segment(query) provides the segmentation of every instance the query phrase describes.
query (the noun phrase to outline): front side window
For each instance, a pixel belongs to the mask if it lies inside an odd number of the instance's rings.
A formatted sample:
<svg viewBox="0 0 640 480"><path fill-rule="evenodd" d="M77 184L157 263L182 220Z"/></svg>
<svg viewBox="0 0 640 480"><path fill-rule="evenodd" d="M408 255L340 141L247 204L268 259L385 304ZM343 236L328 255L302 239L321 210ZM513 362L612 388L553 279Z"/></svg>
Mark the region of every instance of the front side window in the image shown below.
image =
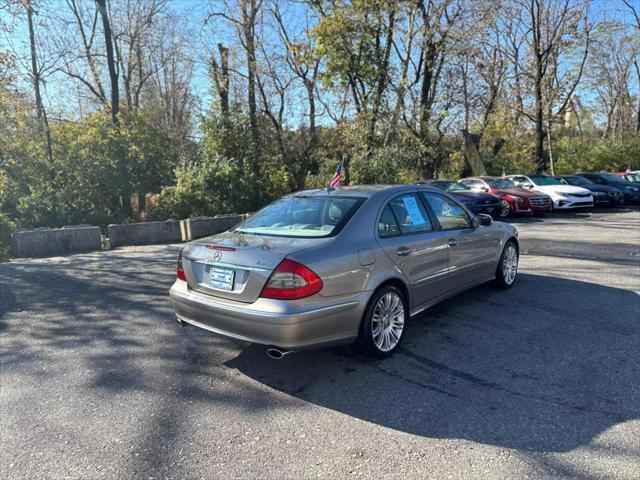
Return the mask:
<svg viewBox="0 0 640 480"><path fill-rule="evenodd" d="M433 226L427 213L416 194L402 194L393 199L387 204L396 220L402 234L410 233L433 230Z"/></svg>
<svg viewBox="0 0 640 480"><path fill-rule="evenodd" d="M602 178L597 175L585 175L585 179L586 178L590 180L594 183L599 184L604 184L605 182Z"/></svg>
<svg viewBox="0 0 640 480"><path fill-rule="evenodd" d="M565 176L567 177L563 177L566 182L571 185L578 186L584 186L591 185L594 183L589 180L583 177L577 176Z"/></svg>
<svg viewBox="0 0 640 480"><path fill-rule="evenodd" d="M473 224L467 212L460 206L452 200L443 196L432 193L423 192L423 196L434 212L443 230L472 228Z"/></svg>
<svg viewBox="0 0 640 480"><path fill-rule="evenodd" d="M343 197L297 196L289 196L274 202L258 212L234 229L235 232L258 235L297 237L327 237L335 234L340 230L363 202L363 198Z"/></svg>

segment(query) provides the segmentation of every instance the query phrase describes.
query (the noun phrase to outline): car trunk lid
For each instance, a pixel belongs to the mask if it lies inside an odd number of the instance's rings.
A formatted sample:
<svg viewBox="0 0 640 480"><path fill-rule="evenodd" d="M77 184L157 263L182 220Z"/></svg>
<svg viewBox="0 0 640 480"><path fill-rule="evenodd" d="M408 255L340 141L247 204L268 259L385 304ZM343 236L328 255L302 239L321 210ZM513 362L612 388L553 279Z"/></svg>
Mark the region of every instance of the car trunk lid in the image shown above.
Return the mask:
<svg viewBox="0 0 640 480"><path fill-rule="evenodd" d="M272 272L287 255L328 242L331 238L297 238L244 234L232 232L227 232L198 240L190 243L183 252L183 264L189 287L199 292L216 297L250 303L257 300L264 286Z"/></svg>

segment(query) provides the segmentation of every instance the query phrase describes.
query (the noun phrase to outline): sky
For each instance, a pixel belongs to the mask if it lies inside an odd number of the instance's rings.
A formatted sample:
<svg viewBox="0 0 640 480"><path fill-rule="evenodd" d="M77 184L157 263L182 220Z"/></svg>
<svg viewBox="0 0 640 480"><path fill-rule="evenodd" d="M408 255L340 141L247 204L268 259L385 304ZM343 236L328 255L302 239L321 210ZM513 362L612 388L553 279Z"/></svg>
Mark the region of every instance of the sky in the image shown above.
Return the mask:
<svg viewBox="0 0 640 480"><path fill-rule="evenodd" d="M209 17L210 12L222 9L223 0L168 0L168 8L184 20L180 27L184 32L192 56L195 60L195 70L192 85L193 92L200 100L199 104L201 113L207 113L211 100L211 84L208 72L209 53L219 41L230 47L232 55L241 55L234 32L229 25L218 17ZM71 80L62 73L58 73L47 82L44 89L45 103L49 110L65 117L84 110L85 105L77 101L79 91L86 93L86 88ZM24 59L22 70L28 69L28 34L25 15L15 20L4 10L0 10L0 22L14 26L10 33L0 33L0 50L7 48L14 50ZM632 16L621 0L592 0L590 15L594 23L604 18L610 18L630 23L634 22ZM289 28L293 31L303 31L305 27L304 8L299 1L283 1L281 5ZM46 26L48 15L55 15L68 10L65 0L39 0L42 9L37 17L39 23L36 28ZM288 117L294 122L298 121L302 114L300 109L304 102L292 101ZM275 39L275 32L268 32L265 36L268 50ZM582 88L579 94L588 102L591 92ZM77 0L81 2L93 3L93 0Z"/></svg>

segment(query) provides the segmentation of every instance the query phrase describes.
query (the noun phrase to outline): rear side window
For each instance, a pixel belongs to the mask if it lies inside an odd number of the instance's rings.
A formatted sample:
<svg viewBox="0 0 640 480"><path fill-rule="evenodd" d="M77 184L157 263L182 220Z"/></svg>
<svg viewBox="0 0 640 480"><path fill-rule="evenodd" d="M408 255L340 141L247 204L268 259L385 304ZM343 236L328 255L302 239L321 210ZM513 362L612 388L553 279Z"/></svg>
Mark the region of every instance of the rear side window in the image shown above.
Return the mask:
<svg viewBox="0 0 640 480"><path fill-rule="evenodd" d="M381 237L385 237L392 236L400 234L400 229L398 224L388 203L383 210L378 223L378 232Z"/></svg>
<svg viewBox="0 0 640 480"><path fill-rule="evenodd" d="M404 194L393 198L388 204L399 226L401 233L410 233L433 230L433 226L425 209L416 194Z"/></svg>
<svg viewBox="0 0 640 480"><path fill-rule="evenodd" d="M464 209L453 201L443 196L431 193L422 193L425 199L435 214L443 230L459 229L472 228L472 223L470 217Z"/></svg>

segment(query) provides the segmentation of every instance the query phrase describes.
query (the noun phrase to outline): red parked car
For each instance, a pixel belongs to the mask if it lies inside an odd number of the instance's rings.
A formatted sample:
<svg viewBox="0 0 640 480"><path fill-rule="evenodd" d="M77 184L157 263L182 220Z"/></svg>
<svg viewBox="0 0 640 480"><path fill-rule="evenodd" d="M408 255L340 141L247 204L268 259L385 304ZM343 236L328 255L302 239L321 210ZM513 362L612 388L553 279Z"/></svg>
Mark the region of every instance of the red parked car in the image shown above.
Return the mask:
<svg viewBox="0 0 640 480"><path fill-rule="evenodd" d="M493 177L469 177L459 181L473 190L486 192L500 197L500 202L501 208L499 216L504 218L508 216L517 214L524 215L530 215L548 213L552 212L552 202L550 197L543 193L518 187L513 181L507 178Z"/></svg>

